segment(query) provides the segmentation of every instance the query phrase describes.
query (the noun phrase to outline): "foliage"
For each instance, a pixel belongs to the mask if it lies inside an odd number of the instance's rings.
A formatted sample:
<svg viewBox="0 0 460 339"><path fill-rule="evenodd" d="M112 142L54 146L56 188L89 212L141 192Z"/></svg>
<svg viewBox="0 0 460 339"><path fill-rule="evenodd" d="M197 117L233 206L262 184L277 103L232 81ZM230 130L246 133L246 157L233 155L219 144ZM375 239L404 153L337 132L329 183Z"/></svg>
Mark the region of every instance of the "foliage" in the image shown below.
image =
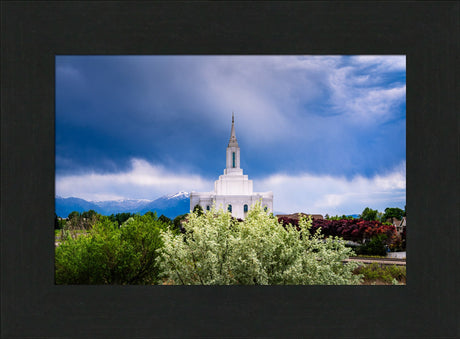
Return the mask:
<svg viewBox="0 0 460 339"><path fill-rule="evenodd" d="M385 221L389 219L395 218L399 220L403 220L402 219L405 214L405 211L399 208L386 208L385 211L385 213L383 217L383 221L384 219Z"/></svg>
<svg viewBox="0 0 460 339"><path fill-rule="evenodd" d="M54 225L54 229L56 230L60 230L64 228L66 224L66 220L64 219L59 218L55 212Z"/></svg>
<svg viewBox="0 0 460 339"><path fill-rule="evenodd" d="M203 208L200 206L202 205L196 204L193 209L193 212L197 214L199 216L201 216L203 213Z"/></svg>
<svg viewBox="0 0 460 339"><path fill-rule="evenodd" d="M166 216L162 214L158 219L160 221L167 225L173 225L173 221L169 218Z"/></svg>
<svg viewBox="0 0 460 339"><path fill-rule="evenodd" d="M362 255L372 255L385 256L387 251L387 241L386 243L387 236L384 234L380 234L373 237L367 242L363 245L355 249L357 254Z"/></svg>
<svg viewBox="0 0 460 339"><path fill-rule="evenodd" d="M330 216L326 215L325 219L328 220L352 220L354 219L353 216L348 216L344 215L340 216L336 215L337 216Z"/></svg>
<svg viewBox="0 0 460 339"><path fill-rule="evenodd" d="M386 254L385 256L377 255L369 255L359 254L358 256L358 253L355 257L355 258L359 258L374 259L383 259L387 258Z"/></svg>
<svg viewBox="0 0 460 339"><path fill-rule="evenodd" d="M343 239L357 242L361 242L366 239L370 239L375 236L381 234L385 234L388 239L393 239L393 235L396 234L396 230L394 226L390 225L385 225L378 221L367 221L360 219L350 219L341 219L337 220L333 219L329 220L323 219L317 219L313 220L311 230L314 232L321 228L321 233L327 236L335 236L342 237ZM298 225L298 220L287 217L280 217L279 220L285 227L290 224L296 226Z"/></svg>
<svg viewBox="0 0 460 339"><path fill-rule="evenodd" d="M402 230L401 239L401 248L402 250L406 250L406 226L404 226Z"/></svg>
<svg viewBox="0 0 460 339"><path fill-rule="evenodd" d="M68 231L72 234L79 230L88 230L93 227L96 223L101 217L101 216L93 210L89 210L81 213L74 211L69 214L68 219L64 228L64 231Z"/></svg>
<svg viewBox="0 0 460 339"><path fill-rule="evenodd" d="M134 215L136 214L124 212L126 213L122 213L112 214L108 217L111 222L116 222L119 226L121 225L130 218L135 216Z"/></svg>
<svg viewBox="0 0 460 339"><path fill-rule="evenodd" d="M183 214L175 217L173 221L174 228L177 230L179 230L184 233L185 231L185 230L182 225L182 224L186 219L188 215L189 214Z"/></svg>
<svg viewBox="0 0 460 339"><path fill-rule="evenodd" d="M405 232L405 228L404 226L402 233L400 234L397 232L394 233L388 242L387 242L391 251L405 251L406 249L405 244L406 246Z"/></svg>
<svg viewBox="0 0 460 339"><path fill-rule="evenodd" d="M185 234L175 234L169 229L161 233L164 243L159 262L163 271L163 276L168 279L168 283L173 284L233 285L320 284L358 284L361 277L353 274L356 263L341 263L351 255L352 251L345 247L344 241L336 237L325 238L318 232L310 233L311 221L303 218L298 222L299 231L292 227L283 228L276 218L264 212L259 203L249 211L246 219L240 222L232 218L231 214L214 208L202 215L195 213L189 213Z"/></svg>
<svg viewBox="0 0 460 339"><path fill-rule="evenodd" d="M85 219L92 219L96 217L97 216L98 216L97 212L93 210L87 210L89 211L85 211L81 213L81 217Z"/></svg>
<svg viewBox="0 0 460 339"><path fill-rule="evenodd" d="M80 213L76 211L74 211L70 213L69 214L67 218L69 220L71 220L72 219L80 216Z"/></svg>
<svg viewBox="0 0 460 339"><path fill-rule="evenodd" d="M154 284L158 282L159 269L157 260L158 250L162 245L160 234L160 229L166 229L166 225L157 219L155 214L147 215L142 216L136 215L130 218L119 227L116 221L111 221L109 217L100 217L94 226L89 229L86 233L75 238L69 237L56 247L55 258L55 279L57 284Z"/></svg>
<svg viewBox="0 0 460 339"><path fill-rule="evenodd" d="M367 265L363 265L355 269L355 273L363 275L364 284L368 284L372 282L381 282L389 284L393 283L395 279L397 282L404 283L406 282L406 266L388 265L383 265L374 263Z"/></svg>
<svg viewBox="0 0 460 339"><path fill-rule="evenodd" d="M367 221L371 221L378 220L378 210L373 210L368 207L366 207L363 211L360 216L360 218Z"/></svg>

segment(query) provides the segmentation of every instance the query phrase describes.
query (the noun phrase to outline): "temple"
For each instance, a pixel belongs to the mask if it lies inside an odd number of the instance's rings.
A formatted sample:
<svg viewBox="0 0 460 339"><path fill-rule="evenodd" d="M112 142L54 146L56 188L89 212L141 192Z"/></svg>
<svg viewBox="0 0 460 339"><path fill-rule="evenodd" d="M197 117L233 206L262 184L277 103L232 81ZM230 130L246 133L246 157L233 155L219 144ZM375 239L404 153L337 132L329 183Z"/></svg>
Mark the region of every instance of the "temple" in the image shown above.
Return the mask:
<svg viewBox="0 0 460 339"><path fill-rule="evenodd" d="M248 175L244 175L243 171L240 167L240 148L236 139L234 121L234 116L232 113L232 122L230 139L226 151L226 167L224 170L224 174L219 176L219 179L215 181L213 192L191 192L190 197L190 209L193 210L196 205L200 205L204 211L208 211L214 204L216 208L227 209L233 217L244 219L250 209L256 202L260 201L264 209L268 212L273 211L273 192L253 192L253 181L248 179Z"/></svg>

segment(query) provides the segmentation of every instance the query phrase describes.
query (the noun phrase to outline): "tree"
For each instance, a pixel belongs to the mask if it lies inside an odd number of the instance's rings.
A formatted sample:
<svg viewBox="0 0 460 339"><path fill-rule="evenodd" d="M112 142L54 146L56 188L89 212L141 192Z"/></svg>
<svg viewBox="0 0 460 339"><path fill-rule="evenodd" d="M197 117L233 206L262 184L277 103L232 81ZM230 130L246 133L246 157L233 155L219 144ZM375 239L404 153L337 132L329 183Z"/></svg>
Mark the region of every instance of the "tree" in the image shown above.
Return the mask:
<svg viewBox="0 0 460 339"><path fill-rule="evenodd" d="M359 254L368 255L372 255L385 256L387 251L387 235L383 234L380 234L373 237L367 242L356 249L358 255Z"/></svg>
<svg viewBox="0 0 460 339"><path fill-rule="evenodd" d="M59 218L55 212L54 227L55 230L63 229L65 227L66 223L66 221Z"/></svg>
<svg viewBox="0 0 460 339"><path fill-rule="evenodd" d="M80 213L76 211L74 211L70 213L69 212L68 219L71 220L75 218L78 218L80 215Z"/></svg>
<svg viewBox="0 0 460 339"><path fill-rule="evenodd" d="M123 212L125 213L121 213L113 214L109 216L110 221L117 222L119 226L121 225L127 220L132 217L134 217L135 214L131 213Z"/></svg>
<svg viewBox="0 0 460 339"><path fill-rule="evenodd" d="M386 208L385 211L382 222L383 221L385 221L389 219L395 218L399 220L403 220L402 219L405 214L405 211L399 208Z"/></svg>
<svg viewBox="0 0 460 339"><path fill-rule="evenodd" d="M55 256L55 280L57 284L158 284L159 269L157 260L158 250L162 245L160 234L160 229L166 229L166 225L150 215L140 216L136 215L125 222L119 227L117 223L112 221L107 217L102 217L86 234L64 240L56 249Z"/></svg>
<svg viewBox="0 0 460 339"><path fill-rule="evenodd" d="M201 205L197 204L194 207L193 212L197 214L199 216L201 216L203 213L203 207L202 209Z"/></svg>
<svg viewBox="0 0 460 339"><path fill-rule="evenodd" d="M181 230L181 232L185 232L184 227L183 229L182 222L187 219L185 218L189 215L187 214L183 214L181 215L175 216L177 217L173 220L174 228L177 230Z"/></svg>
<svg viewBox="0 0 460 339"><path fill-rule="evenodd" d="M171 219L162 214L158 219L160 221L168 225L173 225L173 223Z"/></svg>
<svg viewBox="0 0 460 339"><path fill-rule="evenodd" d="M98 221L101 216L95 210L91 210L80 213L76 211L71 212L68 217L68 221L66 224L65 230L70 231L71 233L75 231L88 230Z"/></svg>
<svg viewBox="0 0 460 339"><path fill-rule="evenodd" d="M361 219L368 221L377 220L378 212L378 210L373 210L368 207L366 207L363 211L360 216Z"/></svg>
<svg viewBox="0 0 460 339"><path fill-rule="evenodd" d="M222 210L216 211L214 207L209 212L202 215L195 213L189 213L185 234L175 234L168 230L161 232L164 245L160 250L161 256L160 264L165 278L172 284L181 284L226 285L233 284L250 285L301 284L358 284L360 277L352 273L357 264L341 262L352 254L352 250L346 247L344 241L336 237L324 239L320 232L310 233L311 222L303 218L299 220L299 231L294 227L284 227L276 218L265 213L259 203L252 208L244 221L238 222L228 213Z"/></svg>
<svg viewBox="0 0 460 339"><path fill-rule="evenodd" d="M96 211L91 209L92 210L86 211L81 213L81 217L87 219L91 219L97 216L97 212Z"/></svg>

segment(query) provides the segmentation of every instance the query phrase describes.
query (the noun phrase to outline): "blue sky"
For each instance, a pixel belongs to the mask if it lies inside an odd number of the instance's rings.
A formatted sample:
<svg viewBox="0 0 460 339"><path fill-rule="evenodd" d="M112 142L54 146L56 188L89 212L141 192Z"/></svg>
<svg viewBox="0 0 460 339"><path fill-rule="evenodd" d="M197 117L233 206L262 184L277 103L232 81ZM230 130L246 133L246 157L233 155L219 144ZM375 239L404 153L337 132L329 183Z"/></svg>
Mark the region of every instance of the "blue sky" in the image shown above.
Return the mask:
<svg viewBox="0 0 460 339"><path fill-rule="evenodd" d="M67 197L74 196L89 200L150 199L180 191L212 191L214 182L225 168L225 151L230 134L232 110L235 115L235 129L241 152L241 166L254 182L254 191L274 191L274 211L343 214L360 213L366 206L383 211L385 207L404 207L406 191L406 96L405 56L56 56L56 195Z"/></svg>

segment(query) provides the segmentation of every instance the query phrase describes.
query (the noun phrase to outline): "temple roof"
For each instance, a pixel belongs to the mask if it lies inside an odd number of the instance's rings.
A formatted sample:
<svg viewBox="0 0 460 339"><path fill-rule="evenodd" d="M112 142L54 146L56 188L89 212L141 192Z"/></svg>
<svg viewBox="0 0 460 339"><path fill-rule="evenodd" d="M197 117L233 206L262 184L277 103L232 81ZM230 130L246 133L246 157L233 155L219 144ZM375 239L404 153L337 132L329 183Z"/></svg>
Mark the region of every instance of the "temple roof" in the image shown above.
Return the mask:
<svg viewBox="0 0 460 339"><path fill-rule="evenodd" d="M229 142L228 147L239 147L238 144L235 133L234 124L234 115L232 111L232 121L231 134Z"/></svg>

